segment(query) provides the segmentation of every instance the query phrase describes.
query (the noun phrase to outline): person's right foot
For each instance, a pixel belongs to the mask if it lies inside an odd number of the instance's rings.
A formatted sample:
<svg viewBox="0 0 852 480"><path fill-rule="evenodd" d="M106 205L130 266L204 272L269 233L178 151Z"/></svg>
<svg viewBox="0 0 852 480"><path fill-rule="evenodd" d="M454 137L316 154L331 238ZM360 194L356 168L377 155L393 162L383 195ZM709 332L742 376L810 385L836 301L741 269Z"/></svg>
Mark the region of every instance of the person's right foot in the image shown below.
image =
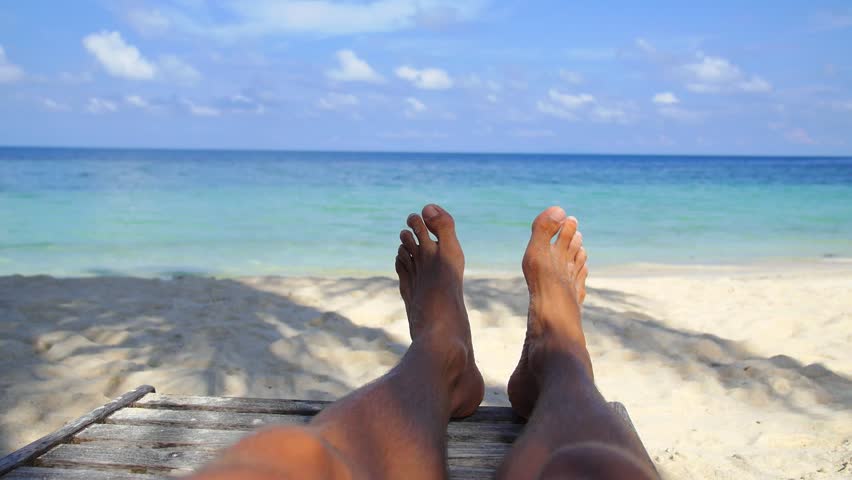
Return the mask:
<svg viewBox="0 0 852 480"><path fill-rule="evenodd" d="M400 282L400 292L405 305L413 344L429 345L425 348L430 354L441 357L451 384L450 390L452 417L463 417L472 414L482 401L484 394L484 382L475 362L469 322L464 302L463 289L464 256L455 231L454 218L441 207L431 204L423 207L422 216L413 214L408 217L407 224L414 231L404 230L400 233L401 243L396 260L396 269ZM430 238L430 231L438 238L437 242Z"/></svg>
<svg viewBox="0 0 852 480"><path fill-rule="evenodd" d="M568 217L561 207L550 207L537 216L532 225L532 233L522 264L530 295L527 332L520 360L508 383L508 395L513 408L518 415L528 418L534 407L549 367L559 368L558 363L563 359L579 360L588 375L592 376L591 362L587 351L581 323L581 306L586 294L585 283L588 272L586 264L587 256L582 244L582 235L577 229L577 220L573 217ZM550 240L559 233L554 244Z"/></svg>

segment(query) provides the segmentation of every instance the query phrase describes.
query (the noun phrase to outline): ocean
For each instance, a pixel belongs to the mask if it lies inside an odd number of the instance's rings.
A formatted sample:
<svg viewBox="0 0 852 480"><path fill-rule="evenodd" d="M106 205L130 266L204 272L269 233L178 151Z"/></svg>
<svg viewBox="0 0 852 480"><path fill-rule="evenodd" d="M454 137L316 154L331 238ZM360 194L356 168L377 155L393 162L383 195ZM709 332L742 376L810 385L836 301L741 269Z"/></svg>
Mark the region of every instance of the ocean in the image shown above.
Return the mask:
<svg viewBox="0 0 852 480"><path fill-rule="evenodd" d="M172 276L182 274L217 275L393 275L394 259L406 216L429 202L438 203L455 215L469 274L518 273L531 219L543 208L557 203L579 219L592 267L642 263L715 265L762 261L780 262L852 256L852 158L748 157L326 152L39 148L0 148L0 275L20 274Z"/></svg>

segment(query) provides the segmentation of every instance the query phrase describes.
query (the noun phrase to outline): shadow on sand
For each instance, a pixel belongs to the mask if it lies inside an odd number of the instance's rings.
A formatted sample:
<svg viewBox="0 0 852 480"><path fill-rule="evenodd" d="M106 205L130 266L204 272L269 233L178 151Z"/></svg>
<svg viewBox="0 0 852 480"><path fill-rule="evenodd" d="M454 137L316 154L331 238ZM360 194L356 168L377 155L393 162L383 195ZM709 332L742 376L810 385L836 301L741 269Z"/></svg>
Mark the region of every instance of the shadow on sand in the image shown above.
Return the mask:
<svg viewBox="0 0 852 480"><path fill-rule="evenodd" d="M280 285L274 293L239 281L182 275L170 280L123 277L65 278L11 276L0 278L0 336L6 370L0 380L0 406L7 414L0 426L0 451L8 452L20 447L12 429L36 424L50 432L66 421L141 383L152 383L160 392L202 395L231 395L328 400L338 398L391 367L407 348L407 340L392 337L385 329L358 325L339 313L309 305L287 291L286 283L273 277L262 281ZM678 371L685 381L697 375L711 375L728 390L760 391L770 401L797 410L778 383L779 375L806 387L821 403L836 409L852 409L852 381L818 364L805 365L788 356L761 357L740 344L716 336L672 328L635 310L635 299L620 291L590 290L590 296L605 299L613 308L590 306L585 309L587 337L606 337L637 354L638 361L656 361ZM524 317L527 306L526 288L521 278L505 279L470 279L466 284L467 307L492 315L484 325L500 328L499 312ZM362 279L316 280L326 295L378 295L397 290L395 279L379 277ZM77 412L64 418L49 417L49 411L72 404ZM487 385L487 389L503 391L504 385Z"/></svg>

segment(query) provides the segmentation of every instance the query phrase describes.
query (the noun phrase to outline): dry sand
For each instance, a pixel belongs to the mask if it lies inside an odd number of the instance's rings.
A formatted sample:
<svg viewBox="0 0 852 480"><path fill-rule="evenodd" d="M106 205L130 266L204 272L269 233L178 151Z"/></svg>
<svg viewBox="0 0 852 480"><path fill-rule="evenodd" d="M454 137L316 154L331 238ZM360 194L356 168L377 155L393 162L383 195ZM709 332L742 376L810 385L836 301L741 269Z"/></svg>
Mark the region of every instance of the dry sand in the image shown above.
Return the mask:
<svg viewBox="0 0 852 480"><path fill-rule="evenodd" d="M584 316L599 387L607 398L625 403L643 439L665 478L798 479L851 478L852 466L852 263L814 262L783 266L707 267L642 266L594 271ZM404 311L392 278L326 279L268 277L231 279L187 278L168 280L125 278L62 279L13 276L0 279L0 453L8 453L119 394L147 382L163 393L183 394L334 399L384 372L398 359L408 342ZM486 379L488 404L507 404L504 386L516 361L524 334L526 301L523 278L469 278L466 291L477 357Z"/></svg>

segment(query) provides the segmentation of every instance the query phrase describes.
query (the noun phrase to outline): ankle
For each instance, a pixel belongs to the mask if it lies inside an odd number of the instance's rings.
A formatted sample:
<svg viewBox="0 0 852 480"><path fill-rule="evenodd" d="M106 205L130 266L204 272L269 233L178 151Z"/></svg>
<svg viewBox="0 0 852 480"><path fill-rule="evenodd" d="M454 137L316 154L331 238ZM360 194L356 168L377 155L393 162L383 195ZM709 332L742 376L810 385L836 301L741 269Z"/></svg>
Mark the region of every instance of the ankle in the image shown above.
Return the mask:
<svg viewBox="0 0 852 480"><path fill-rule="evenodd" d="M530 347L529 358L530 366L535 375L541 390L550 385L577 382L587 380L594 383L594 375L589 353L582 343L573 343L565 345L561 345L551 342Z"/></svg>
<svg viewBox="0 0 852 480"><path fill-rule="evenodd" d="M467 369L470 358L470 351L468 346L462 339L447 338L447 336L429 333L418 336L412 343L406 355L411 357L413 361L422 362L437 373L449 386L455 385Z"/></svg>

